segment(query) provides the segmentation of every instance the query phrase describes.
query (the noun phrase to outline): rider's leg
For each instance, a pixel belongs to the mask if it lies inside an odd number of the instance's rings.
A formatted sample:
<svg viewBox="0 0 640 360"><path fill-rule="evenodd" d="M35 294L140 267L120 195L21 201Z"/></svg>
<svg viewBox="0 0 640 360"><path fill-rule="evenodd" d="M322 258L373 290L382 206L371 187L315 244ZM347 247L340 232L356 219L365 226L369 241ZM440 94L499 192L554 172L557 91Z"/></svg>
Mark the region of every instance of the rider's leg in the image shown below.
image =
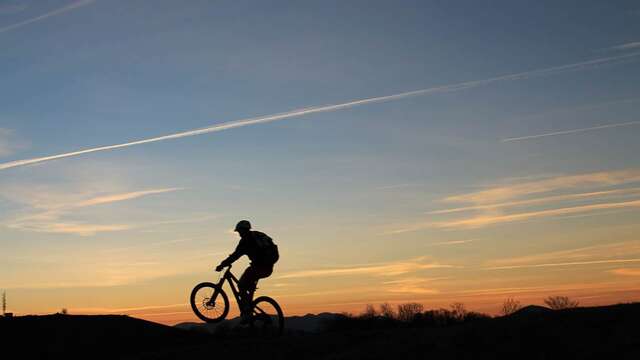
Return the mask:
<svg viewBox="0 0 640 360"><path fill-rule="evenodd" d="M240 278L238 283L241 296L241 311L247 314L251 315L251 307L253 300L253 296L259 279L269 277L273 270L273 266L260 266L252 263L245 271Z"/></svg>
<svg viewBox="0 0 640 360"><path fill-rule="evenodd" d="M251 264L244 272L240 278L238 284L240 295L240 307L242 315L250 315L251 311L250 307L252 302L253 293L258 279L258 274L255 267Z"/></svg>

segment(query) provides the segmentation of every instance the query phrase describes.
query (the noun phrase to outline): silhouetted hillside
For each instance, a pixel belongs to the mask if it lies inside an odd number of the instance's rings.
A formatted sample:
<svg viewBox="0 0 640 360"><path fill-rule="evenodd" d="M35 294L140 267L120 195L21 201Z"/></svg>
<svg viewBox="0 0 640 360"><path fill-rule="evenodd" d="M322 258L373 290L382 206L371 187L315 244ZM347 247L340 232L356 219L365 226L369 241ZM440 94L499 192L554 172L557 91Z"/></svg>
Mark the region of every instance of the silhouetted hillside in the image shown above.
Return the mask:
<svg viewBox="0 0 640 360"><path fill-rule="evenodd" d="M460 323L443 324L423 323L394 323L392 327L333 329L318 333L293 332L279 338L265 339L238 332L209 335L198 332L182 330L122 316L60 316L24 317L0 320L0 326L4 347L13 347L24 350L28 357L47 355L51 357L87 355L91 357L117 358L166 359L178 358L283 359L299 358L306 359L465 359L488 358L511 359L640 359L640 303L598 307L551 310L541 307L526 307L508 316L492 318L483 317L471 318ZM290 321L315 321L323 318L323 314L302 316Z"/></svg>
<svg viewBox="0 0 640 360"><path fill-rule="evenodd" d="M57 358L61 356L87 356L91 358L119 358L125 355L134 355L146 352L155 351L159 348L179 348L196 344L201 344L208 340L207 336L143 320L121 315L104 315L96 316L74 315L63 315L57 314L41 316L24 316L11 319L0 319L0 335L4 350L15 349L19 355L14 358Z"/></svg>
<svg viewBox="0 0 640 360"><path fill-rule="evenodd" d="M427 358L442 359L582 359L640 359L640 332L637 327L640 322L640 303L600 307L578 308L554 311L543 307L526 307L516 313L504 317L471 319L459 324L429 327L417 327L410 324L388 328L370 328L350 329L303 336L292 336L271 340L240 337L220 337L215 341L218 356L226 357L237 356L242 358L281 359L297 358L312 359L423 359ZM206 347L183 354L187 356L206 356Z"/></svg>
<svg viewBox="0 0 640 360"><path fill-rule="evenodd" d="M532 317L549 314L554 311L549 308L542 306L533 305L529 305L522 308L514 312L513 314L509 315L509 317L517 317L521 318Z"/></svg>

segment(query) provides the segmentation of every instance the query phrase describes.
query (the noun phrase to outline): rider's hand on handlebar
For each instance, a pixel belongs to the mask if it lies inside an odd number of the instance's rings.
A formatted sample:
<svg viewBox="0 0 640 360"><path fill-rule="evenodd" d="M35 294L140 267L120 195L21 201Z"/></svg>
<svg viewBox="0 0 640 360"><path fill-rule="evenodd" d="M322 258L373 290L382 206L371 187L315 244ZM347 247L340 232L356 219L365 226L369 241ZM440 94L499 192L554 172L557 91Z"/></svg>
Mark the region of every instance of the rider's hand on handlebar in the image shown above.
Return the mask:
<svg viewBox="0 0 640 360"><path fill-rule="evenodd" d="M223 270L224 266L220 265L218 265L215 269L215 271L219 272Z"/></svg>

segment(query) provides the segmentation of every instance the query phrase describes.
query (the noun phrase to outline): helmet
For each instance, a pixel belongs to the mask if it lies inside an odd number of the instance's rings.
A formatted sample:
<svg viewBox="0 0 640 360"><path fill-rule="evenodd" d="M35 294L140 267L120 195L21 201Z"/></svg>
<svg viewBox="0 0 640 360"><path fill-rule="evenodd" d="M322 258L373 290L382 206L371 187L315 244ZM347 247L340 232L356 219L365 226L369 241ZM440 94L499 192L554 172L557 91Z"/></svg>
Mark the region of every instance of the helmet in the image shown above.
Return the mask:
<svg viewBox="0 0 640 360"><path fill-rule="evenodd" d="M235 227L234 231L239 232L237 231L244 230L249 230L251 229L251 225L249 221L247 220L240 220Z"/></svg>

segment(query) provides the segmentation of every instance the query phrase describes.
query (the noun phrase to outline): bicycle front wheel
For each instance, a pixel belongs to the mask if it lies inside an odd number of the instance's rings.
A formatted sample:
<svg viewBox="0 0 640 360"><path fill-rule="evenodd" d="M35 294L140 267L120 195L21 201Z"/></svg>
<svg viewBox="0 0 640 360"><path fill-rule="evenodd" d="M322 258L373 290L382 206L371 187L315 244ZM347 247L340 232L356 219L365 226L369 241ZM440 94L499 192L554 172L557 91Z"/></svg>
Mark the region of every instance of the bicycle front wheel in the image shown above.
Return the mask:
<svg viewBox="0 0 640 360"><path fill-rule="evenodd" d="M226 318L229 311L229 301L225 292L215 284L208 282L197 284L192 291L190 297L190 303L193 311L198 318L206 322L211 323L219 322Z"/></svg>
<svg viewBox="0 0 640 360"><path fill-rule="evenodd" d="M282 335L284 328L284 316L282 310L279 305L273 298L262 296L254 300L253 305L252 327L256 328L259 331L265 336L277 336Z"/></svg>

